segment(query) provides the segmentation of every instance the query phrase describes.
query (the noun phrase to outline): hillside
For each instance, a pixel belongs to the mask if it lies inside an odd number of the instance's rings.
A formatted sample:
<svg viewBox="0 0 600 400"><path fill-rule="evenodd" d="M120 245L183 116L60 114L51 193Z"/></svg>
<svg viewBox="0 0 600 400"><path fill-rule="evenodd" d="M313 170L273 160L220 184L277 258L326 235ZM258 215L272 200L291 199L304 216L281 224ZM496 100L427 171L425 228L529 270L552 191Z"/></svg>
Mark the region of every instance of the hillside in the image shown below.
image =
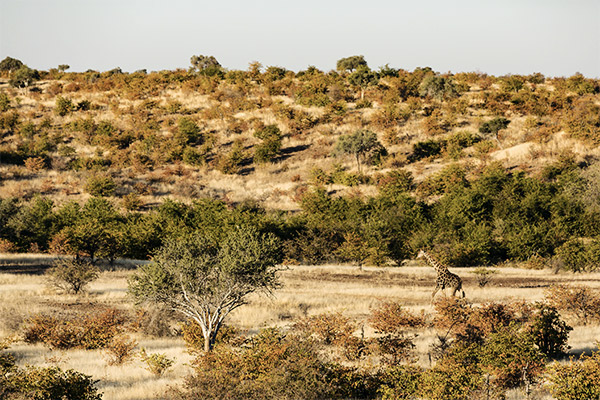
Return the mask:
<svg viewBox="0 0 600 400"><path fill-rule="evenodd" d="M598 343L600 298L594 291L600 283L600 82L577 75L567 78L546 78L540 75L492 77L481 73L438 74L426 67L411 72L384 67L374 72L360 56L340 60L337 71L323 72L311 67L298 73L252 63L247 71L226 71L212 58L193 57L191 70L124 73L119 69L103 72L32 71L26 67L3 73L0 83L0 395L56 397L125 399L260 398L462 399L581 398L600 387Z"/></svg>
<svg viewBox="0 0 600 400"><path fill-rule="evenodd" d="M318 182L316 167L330 174L336 167L354 173L357 167L351 156L335 156L334 145L340 136L364 128L374 131L388 153L366 168L357 190L366 195L375 193L374 176L400 167L412 173L417 183L450 163L458 162L471 172L495 159L508 168L534 173L563 155L590 163L598 157L598 121L594 115L580 116L585 111L593 112L599 104L598 82L580 77L546 79L538 75L494 77L479 73L440 75L426 69L411 72L392 71L365 86L363 101L360 88L350 82L351 73L308 70L296 74L270 66L264 72L255 65L248 71L230 71L213 77L185 71L125 74L119 72L49 73L30 89L10 88L6 79L0 83L3 96L2 117L2 195L26 198L39 192L59 201L88 198L84 185L96 174L108 175L116 184L115 199L134 193L144 205L154 205L166 197L184 200L210 196L234 202L252 198L269 208L298 209L297 194L301 186ZM271 123L277 125L283 137L280 150L263 163L252 162L261 141L253 134ZM455 138L452 145L413 160L415 144ZM482 124L500 116L511 122L496 135L478 133ZM451 82L451 90L436 88L432 77ZM327 189L342 193L350 191L347 185L333 184ZM459 135L472 137L469 143L459 143Z"/></svg>
<svg viewBox="0 0 600 400"><path fill-rule="evenodd" d="M410 72L387 67L372 71L359 56L340 60L337 71L322 72L313 67L299 73L253 63L247 71L229 71L214 65L173 71L124 73L119 69L103 72L68 73L55 70L36 72L39 80L15 81L18 72L5 72L0 85L0 168L2 208L1 250L64 252L112 258L116 256L146 258L167 236L223 220L232 222L244 215L285 241L287 261L309 263L347 261L379 265L411 257L419 247L433 247L449 261L472 265L535 257L549 259L563 250L570 254L598 236L600 156L600 82L577 75L567 78L547 78L541 75L493 77L482 73L441 74L424 67ZM89 249L89 237L97 237L98 248ZM91 217L93 233L81 227ZM590 255L586 269L598 262ZM104 209L104 217L97 217L97 208Z"/></svg>

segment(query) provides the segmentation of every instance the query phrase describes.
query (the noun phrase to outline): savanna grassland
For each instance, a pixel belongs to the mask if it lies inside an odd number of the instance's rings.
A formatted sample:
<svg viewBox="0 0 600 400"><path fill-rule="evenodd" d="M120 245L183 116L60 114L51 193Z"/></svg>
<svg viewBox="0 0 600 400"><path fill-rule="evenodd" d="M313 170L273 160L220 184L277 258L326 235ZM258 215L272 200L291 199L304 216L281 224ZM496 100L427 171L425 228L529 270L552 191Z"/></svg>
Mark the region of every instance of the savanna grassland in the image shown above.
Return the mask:
<svg viewBox="0 0 600 400"><path fill-rule="evenodd" d="M104 399L191 398L376 398L473 399L509 398L570 399L600 396L599 368L600 295L600 81L577 75L564 78L511 75L496 77L481 73L439 73L423 67L411 72L386 66L372 70L360 55L339 60L335 71L324 72L312 67L298 72L252 63L246 71L223 69L213 57L195 56L188 70L125 73L121 70L70 72L65 64L49 71L35 71L9 57L0 63L0 334L6 339L1 354L0 398L45 398L96 399L101 391ZM212 277L210 268L245 280L243 293L223 324L209 332L183 315L169 298L174 276ZM413 258L425 248L462 278L466 299L455 299L439 293L431 303L436 271ZM169 270L175 259L191 260L195 272ZM222 281L203 290L218 293ZM177 244L191 243L188 253ZM244 268L231 272L239 259Z"/></svg>

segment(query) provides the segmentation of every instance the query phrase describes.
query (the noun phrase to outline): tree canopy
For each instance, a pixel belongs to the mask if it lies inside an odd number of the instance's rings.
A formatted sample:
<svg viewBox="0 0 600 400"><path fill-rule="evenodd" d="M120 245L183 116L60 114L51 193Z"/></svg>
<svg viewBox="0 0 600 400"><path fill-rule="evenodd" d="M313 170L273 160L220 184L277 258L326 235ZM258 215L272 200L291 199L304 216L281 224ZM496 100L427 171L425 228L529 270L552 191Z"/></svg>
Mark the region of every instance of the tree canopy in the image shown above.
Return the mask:
<svg viewBox="0 0 600 400"><path fill-rule="evenodd" d="M355 133L348 135L341 135L336 145L336 152L346 154L350 154L356 156L357 165L359 172L361 171L361 159L365 158L366 154L375 149L382 146L377 139L377 135L372 131L365 129L358 129Z"/></svg>
<svg viewBox="0 0 600 400"><path fill-rule="evenodd" d="M280 244L273 234L261 234L257 228L249 226L237 226L229 231L221 241L209 234L192 234L184 238L168 239L155 255L152 263L141 267L130 281L130 292L138 302L148 302L162 304L192 319L201 326L205 342L204 347L205 351L212 350L216 336L225 319L230 312L246 303L246 296L256 291L270 292L278 287L277 270L276 266L281 260Z"/></svg>
<svg viewBox="0 0 600 400"><path fill-rule="evenodd" d="M356 70L360 67L367 67L367 63L363 55L355 55L338 60L336 64L336 69L341 72L352 72Z"/></svg>
<svg viewBox="0 0 600 400"><path fill-rule="evenodd" d="M7 56L6 58L1 61L0 62L0 71L12 71L17 70L24 66L23 62L17 59L12 58Z"/></svg>

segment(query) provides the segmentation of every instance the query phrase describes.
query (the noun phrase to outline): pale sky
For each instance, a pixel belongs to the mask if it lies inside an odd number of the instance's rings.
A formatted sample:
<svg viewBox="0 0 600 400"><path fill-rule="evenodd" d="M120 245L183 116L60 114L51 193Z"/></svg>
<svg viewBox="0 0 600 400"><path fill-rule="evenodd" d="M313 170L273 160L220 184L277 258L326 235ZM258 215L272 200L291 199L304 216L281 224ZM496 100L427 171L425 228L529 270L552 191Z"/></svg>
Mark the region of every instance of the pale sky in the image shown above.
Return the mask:
<svg viewBox="0 0 600 400"><path fill-rule="evenodd" d="M384 64L408 70L427 65L440 72L479 71L494 75L542 73L547 76L570 76L579 71L589 77L600 77L600 0L292 0L23 0L0 0L0 59L9 56L19 59L33 68L46 70L65 63L71 66L71 71L104 70L120 67L125 71L188 68L191 55L213 55L227 69L247 69L249 62L258 61L265 66L278 66L297 71L313 65L326 71L334 69L337 59L353 55L363 55L374 70Z"/></svg>

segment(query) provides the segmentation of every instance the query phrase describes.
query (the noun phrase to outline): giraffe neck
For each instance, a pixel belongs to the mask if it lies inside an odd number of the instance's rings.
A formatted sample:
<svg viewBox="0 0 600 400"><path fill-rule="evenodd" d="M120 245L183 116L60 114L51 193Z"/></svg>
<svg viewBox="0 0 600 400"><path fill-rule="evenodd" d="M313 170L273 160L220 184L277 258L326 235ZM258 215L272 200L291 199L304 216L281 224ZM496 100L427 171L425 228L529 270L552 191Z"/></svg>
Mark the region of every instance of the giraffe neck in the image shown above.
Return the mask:
<svg viewBox="0 0 600 400"><path fill-rule="evenodd" d="M424 251L424 255L429 264L435 269L438 274L448 272L448 271L447 267L446 267L434 259L431 255Z"/></svg>

